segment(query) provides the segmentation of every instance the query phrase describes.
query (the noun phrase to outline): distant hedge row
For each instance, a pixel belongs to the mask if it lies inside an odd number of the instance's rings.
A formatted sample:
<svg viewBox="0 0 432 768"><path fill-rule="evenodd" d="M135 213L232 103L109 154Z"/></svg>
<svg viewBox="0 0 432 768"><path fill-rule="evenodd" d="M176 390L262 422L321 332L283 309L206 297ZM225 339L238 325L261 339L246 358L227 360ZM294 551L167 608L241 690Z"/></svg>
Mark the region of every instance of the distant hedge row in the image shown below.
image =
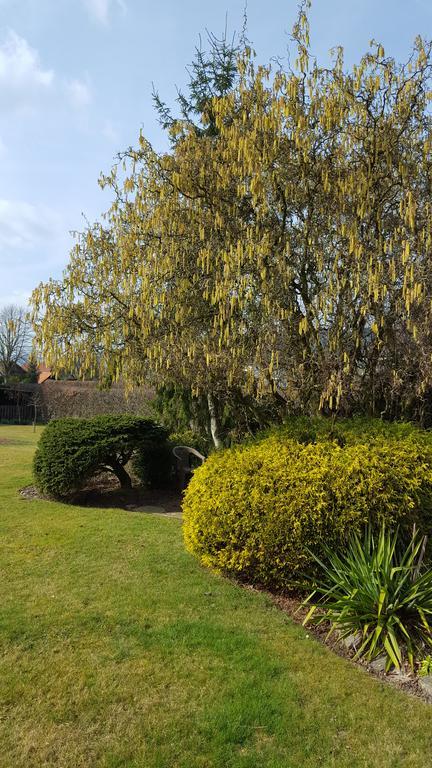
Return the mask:
<svg viewBox="0 0 432 768"><path fill-rule="evenodd" d="M213 454L195 473L187 489L184 501L184 534L187 548L199 557L203 564L248 581L278 588L286 588L312 568L311 550L319 554L323 544L341 545L352 530L358 530L368 521L377 526L382 520L409 530L415 522L422 531L430 532L432 527L432 439L430 433L415 428L408 424L387 424L378 421L348 420L335 423L325 419L309 420L302 419L293 421L246 444Z"/></svg>

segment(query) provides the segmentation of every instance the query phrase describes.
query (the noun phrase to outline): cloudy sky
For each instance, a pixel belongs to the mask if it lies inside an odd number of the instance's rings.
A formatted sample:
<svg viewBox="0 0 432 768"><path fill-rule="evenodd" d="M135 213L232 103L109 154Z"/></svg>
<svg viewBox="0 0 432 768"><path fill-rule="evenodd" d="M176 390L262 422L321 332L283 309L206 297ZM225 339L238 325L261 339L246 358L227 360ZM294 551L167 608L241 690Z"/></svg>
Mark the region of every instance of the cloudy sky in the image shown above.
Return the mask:
<svg viewBox="0 0 432 768"><path fill-rule="evenodd" d="M218 34L223 30L227 13L229 30L241 28L244 0L158 0L35 0L0 0L0 306L12 302L25 304L33 287L50 276L60 277L72 243L71 231L83 228L83 214L92 221L109 205L109 198L97 187L99 172L108 170L117 151L134 144L140 128L158 149L166 144L155 117L151 99L152 81L166 100L173 103L176 83L181 87L187 79L185 67L191 60L200 34L207 28ZM325 57L331 47L343 43L350 63L358 58L372 37L383 42L387 53L404 59L416 34L432 38L432 0L315 0L312 13L312 47L319 57ZM248 0L248 34L261 61L286 52L289 31L296 13L297 0Z"/></svg>

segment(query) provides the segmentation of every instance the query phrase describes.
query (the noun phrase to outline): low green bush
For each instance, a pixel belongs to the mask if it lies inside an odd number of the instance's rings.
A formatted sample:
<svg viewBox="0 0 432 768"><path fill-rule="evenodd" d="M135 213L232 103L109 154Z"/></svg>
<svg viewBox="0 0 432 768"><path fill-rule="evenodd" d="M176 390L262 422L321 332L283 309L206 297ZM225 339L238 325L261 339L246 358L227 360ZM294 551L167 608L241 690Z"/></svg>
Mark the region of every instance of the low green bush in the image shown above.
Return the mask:
<svg viewBox="0 0 432 768"><path fill-rule="evenodd" d="M57 498L67 498L77 491L92 477L102 471L109 471L116 475L122 487L131 487L131 479L125 467L133 455L142 446L149 452L150 445L157 451L167 443L167 432L153 421L131 415L102 415L91 418L64 418L50 421L42 434L34 458L33 468L36 485L42 492Z"/></svg>
<svg viewBox="0 0 432 768"><path fill-rule="evenodd" d="M325 546L325 563L316 558L319 569L319 577L312 592L302 605L311 605L303 624L313 621L318 625L324 622L331 624L330 632L337 628L341 638L358 637L357 649L354 658L363 657L369 661L383 654L387 659L386 667L387 671L393 666L399 669L406 657L413 669L415 660L421 658L427 649L432 647L432 570L424 566L425 539L415 532L406 544L401 541L398 531L391 533L383 526L378 535L374 536L370 526L362 540L356 533L351 536L345 551L338 553Z"/></svg>
<svg viewBox="0 0 432 768"><path fill-rule="evenodd" d="M418 667L418 673L419 677L423 677L427 676L432 675L432 656L428 653L424 658L420 659Z"/></svg>
<svg viewBox="0 0 432 768"><path fill-rule="evenodd" d="M300 417L287 419L284 423L262 432L248 442L260 442L274 436L279 439L291 439L304 444L313 444L323 442L336 442L342 447L346 445L365 444L375 443L383 440L412 441L422 445L432 445L432 431L424 430L409 422L392 422L362 417L333 419L320 416L314 418Z"/></svg>
<svg viewBox="0 0 432 768"><path fill-rule="evenodd" d="M414 522L424 532L430 532L432 521L432 449L430 435L408 425L390 426L354 421L337 424L338 436L334 436L335 424L307 423L301 420L245 444L212 454L203 465L195 471L184 498L184 535L187 548L198 556L203 564L248 581L276 588L288 588L305 573L314 569L313 551L319 555L325 544L336 547L345 542L349 533L360 530L369 520L375 528L383 522L389 525L400 524L402 532L410 530ZM325 435L325 429L331 428L333 433Z"/></svg>
<svg viewBox="0 0 432 768"><path fill-rule="evenodd" d="M175 473L175 468L174 457L172 453L172 444L168 441L161 442L156 445L152 441L141 443L134 455L132 463L134 473L142 484L155 489L162 489L171 487L174 483Z"/></svg>

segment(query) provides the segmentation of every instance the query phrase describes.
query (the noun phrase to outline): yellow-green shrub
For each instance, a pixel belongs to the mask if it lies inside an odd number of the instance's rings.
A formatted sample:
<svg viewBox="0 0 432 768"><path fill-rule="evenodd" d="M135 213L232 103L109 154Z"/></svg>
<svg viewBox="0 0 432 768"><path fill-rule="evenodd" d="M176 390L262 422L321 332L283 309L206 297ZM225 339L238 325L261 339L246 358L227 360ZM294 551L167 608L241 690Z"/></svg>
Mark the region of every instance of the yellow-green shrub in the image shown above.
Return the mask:
<svg viewBox="0 0 432 768"><path fill-rule="evenodd" d="M394 436L375 435L370 443L365 442L365 436L343 446L331 440L307 444L298 442L279 432L264 439L213 454L195 473L186 491L184 502L184 535L187 548L197 555L203 564L252 582L279 588L286 587L314 564L308 550L319 553L323 543L339 546L353 530L358 530L369 520L374 524L397 523L408 530L415 521L422 531L429 531L432 519L432 450L428 440L416 439L410 434Z"/></svg>

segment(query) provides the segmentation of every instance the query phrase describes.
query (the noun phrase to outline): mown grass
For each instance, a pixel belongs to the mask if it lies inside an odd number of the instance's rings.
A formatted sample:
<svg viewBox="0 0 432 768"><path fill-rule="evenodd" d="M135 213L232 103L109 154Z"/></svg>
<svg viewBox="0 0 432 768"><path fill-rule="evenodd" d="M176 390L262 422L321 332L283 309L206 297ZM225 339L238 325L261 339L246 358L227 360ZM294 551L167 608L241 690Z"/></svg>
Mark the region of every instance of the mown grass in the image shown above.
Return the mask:
<svg viewBox="0 0 432 768"><path fill-rule="evenodd" d="M183 549L180 520L149 514L77 507L20 498L16 489L31 482L31 459L36 438L29 427L0 427L0 768L83 768L302 768L413 767L429 764L432 754L432 707L382 684L313 640L264 596L239 587L204 570Z"/></svg>

